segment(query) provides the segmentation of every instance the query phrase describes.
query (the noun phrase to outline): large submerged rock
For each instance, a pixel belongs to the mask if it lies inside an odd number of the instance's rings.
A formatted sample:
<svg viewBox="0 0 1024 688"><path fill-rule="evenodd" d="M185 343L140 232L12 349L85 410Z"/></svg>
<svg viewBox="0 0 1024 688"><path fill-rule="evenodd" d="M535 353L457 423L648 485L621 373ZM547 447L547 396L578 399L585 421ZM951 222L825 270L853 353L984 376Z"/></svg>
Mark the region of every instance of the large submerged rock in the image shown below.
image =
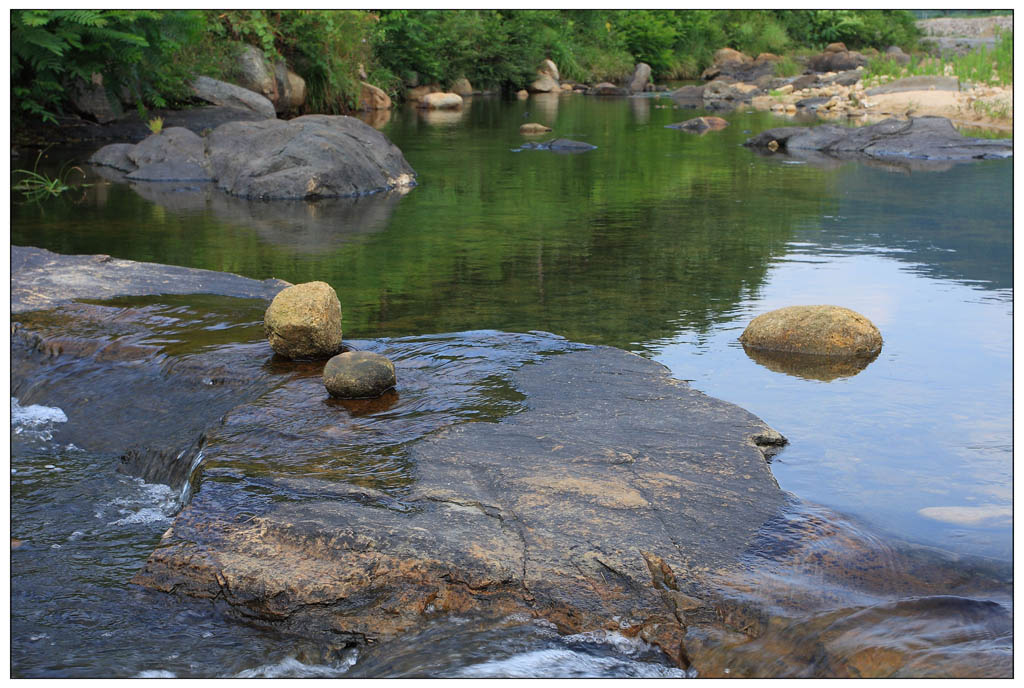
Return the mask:
<svg viewBox="0 0 1024 688"><path fill-rule="evenodd" d="M817 151L836 157L906 158L930 160L963 160L1012 157L1014 141L1002 139L985 139L966 137L959 133L948 119L940 117L920 117L907 120L888 119L873 125L858 128L824 125L809 127L784 127L767 130L747 140L745 146L762 149L782 149L788 152Z"/></svg>
<svg viewBox="0 0 1024 688"><path fill-rule="evenodd" d="M362 344L403 363L399 389L367 403L325 398L320 363L278 362L261 333L262 309L284 284L183 268L14 247L12 254L11 392L21 403L59 406L67 415L52 440L120 461L122 472L173 486L188 502L135 581L168 592L216 599L218 609L249 623L311 640L325 654L344 646L369 644L465 618L546 618L564 632L604 629L647 639L702 676L1009 675L1012 671L1011 572L951 568L922 550L897 551L860 526L851 531L820 508L800 508L777 488L764 459L785 440L747 412L689 389L653 362L619 350L574 344L552 335L479 332L379 340ZM915 649L886 654L876 667L878 628L903 623L878 605L911 594L914 619L923 594L945 604L924 622L929 640ZM116 294L165 294L94 303L68 303L67 298L104 298ZM929 629L950 625L965 632L937 637ZM958 665L947 658L952 653L972 658ZM786 610L826 611L809 618Z"/></svg>
<svg viewBox="0 0 1024 688"><path fill-rule="evenodd" d="M382 641L416 629L434 613L530 614L554 622L563 633L610 628L642 637L659 646L682 667L688 664L683 640L688 624L715 617L709 602L708 576L735 563L765 521L774 517L785 502L764 457L785 441L750 413L687 388L659 364L616 349L596 347L552 357L513 373L512 384L526 398L527 410L495 423L470 423L447 428L411 447L414 481L400 500L368 488L307 478L291 479L289 490L304 497L299 501L249 505L244 519L229 506L238 500L226 492L238 487L215 481L207 482L175 522L134 582L164 591L224 600L246 619L340 644Z"/></svg>
<svg viewBox="0 0 1024 688"><path fill-rule="evenodd" d="M128 178L150 181L211 180L230 194L250 198L275 199L297 199L327 197L349 197L415 185L415 173L397 147L378 131L357 119L345 116L309 115L289 120L231 121L218 127L204 139L182 128L152 135L130 149L124 144L112 144L97 151L90 159L91 164L111 166L128 173Z"/></svg>

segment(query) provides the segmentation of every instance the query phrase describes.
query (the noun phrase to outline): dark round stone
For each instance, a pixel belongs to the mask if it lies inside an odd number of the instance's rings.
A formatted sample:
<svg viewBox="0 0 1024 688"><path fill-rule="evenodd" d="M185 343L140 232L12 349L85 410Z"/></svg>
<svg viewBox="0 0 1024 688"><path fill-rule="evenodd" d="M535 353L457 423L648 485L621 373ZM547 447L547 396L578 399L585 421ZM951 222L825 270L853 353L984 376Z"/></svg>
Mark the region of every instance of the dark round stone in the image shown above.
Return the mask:
<svg viewBox="0 0 1024 688"><path fill-rule="evenodd" d="M395 386L396 380L394 365L389 359L379 354L363 351L349 351L332 357L326 364L323 374L324 384L331 395L338 398L355 399L377 397Z"/></svg>

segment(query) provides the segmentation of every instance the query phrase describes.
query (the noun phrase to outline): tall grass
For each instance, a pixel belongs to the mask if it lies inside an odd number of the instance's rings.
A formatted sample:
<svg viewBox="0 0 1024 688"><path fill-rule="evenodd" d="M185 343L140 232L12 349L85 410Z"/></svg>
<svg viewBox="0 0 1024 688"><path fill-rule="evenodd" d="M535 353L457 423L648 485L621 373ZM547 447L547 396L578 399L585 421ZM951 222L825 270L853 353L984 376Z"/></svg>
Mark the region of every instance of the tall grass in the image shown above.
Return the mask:
<svg viewBox="0 0 1024 688"><path fill-rule="evenodd" d="M872 80L882 76L897 78L909 76L940 75L945 73L945 64L951 65L953 73L963 84L1008 85L1013 83L1013 32L1004 32L1000 37L995 47L991 50L984 46L966 55L960 56L948 56L943 60L927 57L912 57L911 62L905 67L882 56L870 60L865 73L865 80Z"/></svg>

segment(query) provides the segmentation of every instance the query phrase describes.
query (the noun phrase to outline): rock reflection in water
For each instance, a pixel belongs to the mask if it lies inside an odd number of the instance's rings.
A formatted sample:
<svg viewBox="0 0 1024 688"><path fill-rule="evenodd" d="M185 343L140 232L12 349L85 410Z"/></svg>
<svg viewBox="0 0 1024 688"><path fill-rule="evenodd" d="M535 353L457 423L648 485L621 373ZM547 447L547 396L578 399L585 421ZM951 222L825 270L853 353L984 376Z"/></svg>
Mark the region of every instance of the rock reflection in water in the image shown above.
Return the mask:
<svg viewBox="0 0 1024 688"><path fill-rule="evenodd" d="M390 109L380 109L376 110L356 112L353 116L359 119L365 123L377 129L381 129L391 121L392 112Z"/></svg>
<svg viewBox="0 0 1024 688"><path fill-rule="evenodd" d="M456 109L436 109L416 108L416 112L420 121L433 126L446 127L456 126L462 122L469 105L472 99L466 98L462 108Z"/></svg>
<svg viewBox="0 0 1024 688"><path fill-rule="evenodd" d="M774 152L764 149L751 149L754 154L763 158L774 158L780 162L806 164L825 170L833 170L854 162L873 168L900 174L909 174L913 172L945 172L960 164L966 164L962 161L930 160L907 158L894 158L884 159L871 157L865 154L833 152L829 153L811 150L796 149Z"/></svg>
<svg viewBox="0 0 1024 688"><path fill-rule="evenodd" d="M236 226L250 228L267 243L300 253L315 254L330 252L353 240L382 230L387 226L401 198L412 189L406 188L352 198L326 198L314 200L284 200L264 201L231 196L210 183L148 182L132 182L130 187L143 198L175 213L213 214L222 222ZM92 171L112 182L129 183L122 175L111 168L93 166Z"/></svg>
<svg viewBox="0 0 1024 688"><path fill-rule="evenodd" d="M820 507L794 502L781 517L766 525L749 550L744 569L717 577L724 602L720 609L727 626L736 631L702 629L688 634L687 647L702 676L873 677L1008 677L1012 675L1012 574L1009 565L961 558L936 550L902 543L877 535L851 520Z"/></svg>
<svg viewBox="0 0 1024 688"><path fill-rule="evenodd" d="M744 347L744 351L750 359L770 370L805 379L828 381L857 375L876 359L878 354L870 357L835 357L785 352L767 351Z"/></svg>

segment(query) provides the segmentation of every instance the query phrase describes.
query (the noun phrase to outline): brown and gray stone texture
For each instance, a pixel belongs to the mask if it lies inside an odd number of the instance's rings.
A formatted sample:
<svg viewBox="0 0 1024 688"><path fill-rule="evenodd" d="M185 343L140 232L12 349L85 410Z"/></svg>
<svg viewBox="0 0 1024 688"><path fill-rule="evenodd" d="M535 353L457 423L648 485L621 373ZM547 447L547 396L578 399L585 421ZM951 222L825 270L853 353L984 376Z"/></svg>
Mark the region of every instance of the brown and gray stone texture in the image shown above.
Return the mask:
<svg viewBox="0 0 1024 688"><path fill-rule="evenodd" d="M323 374L324 384L331 396L346 399L365 399L378 397L396 386L396 374L394 364L386 357L376 353L367 351L348 351L332 357L325 366Z"/></svg>
<svg viewBox="0 0 1024 688"><path fill-rule="evenodd" d="M757 316L747 327L739 339L745 347L761 350L844 357L857 356L875 356L881 349L883 341L880 332L866 317L847 308L829 305L793 306L779 309Z"/></svg>
<svg viewBox="0 0 1024 688"><path fill-rule="evenodd" d="M267 309L264 320L264 327L269 342L275 353L291 359L313 359L334 356L342 347L342 314L340 302L333 288L326 283L317 281L291 286L278 293Z"/></svg>

